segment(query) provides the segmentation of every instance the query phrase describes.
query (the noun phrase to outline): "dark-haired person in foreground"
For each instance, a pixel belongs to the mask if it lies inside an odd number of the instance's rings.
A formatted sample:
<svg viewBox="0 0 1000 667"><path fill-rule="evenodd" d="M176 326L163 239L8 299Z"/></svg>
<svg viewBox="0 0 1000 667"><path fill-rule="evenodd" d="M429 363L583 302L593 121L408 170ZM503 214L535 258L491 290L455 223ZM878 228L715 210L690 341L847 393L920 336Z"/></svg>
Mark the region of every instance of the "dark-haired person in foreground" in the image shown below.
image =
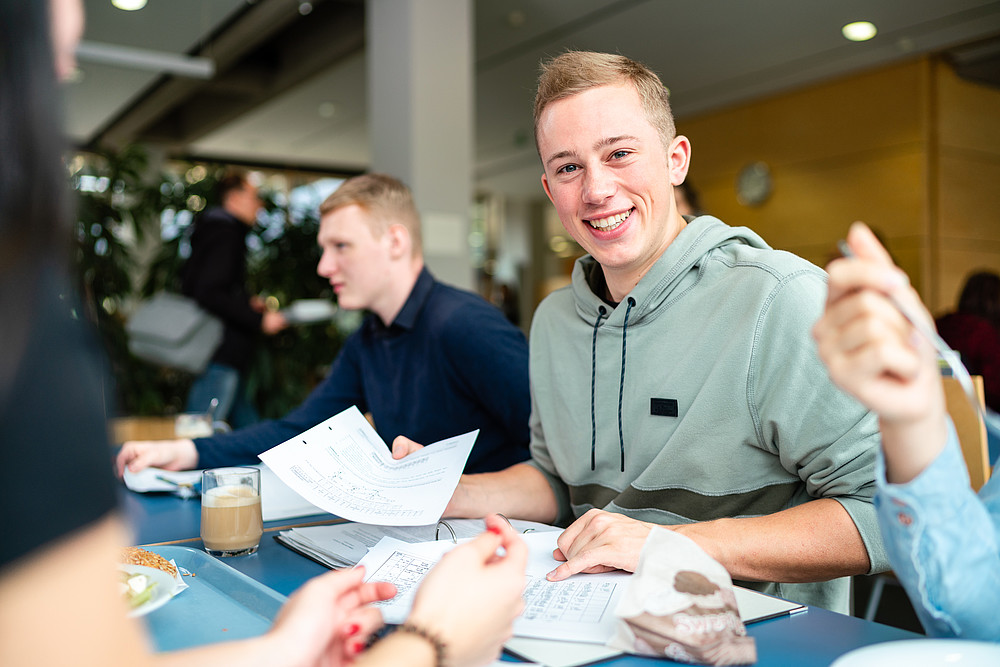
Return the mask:
<svg viewBox="0 0 1000 667"><path fill-rule="evenodd" d="M129 538L115 506L115 480L107 464L108 440L101 397L99 349L88 326L73 315L75 302L68 275L70 227L66 202L55 73L65 76L73 67L75 46L82 32L83 10L79 0L0 0L0 233L0 454L0 509L4 517L0 547L0 666L62 667L238 664L245 667L278 665L383 667L440 665L442 645L447 664L464 667L484 665L497 656L521 607L527 548L499 516L487 519L488 531L447 555L429 574L417 594L408 631L394 632L365 652L366 641L381 624L380 612L366 603L391 597L396 592L390 583L363 583L364 570L331 572L311 580L289 599L270 630L260 637L172 653L151 655L142 622L128 618L115 562Z"/></svg>

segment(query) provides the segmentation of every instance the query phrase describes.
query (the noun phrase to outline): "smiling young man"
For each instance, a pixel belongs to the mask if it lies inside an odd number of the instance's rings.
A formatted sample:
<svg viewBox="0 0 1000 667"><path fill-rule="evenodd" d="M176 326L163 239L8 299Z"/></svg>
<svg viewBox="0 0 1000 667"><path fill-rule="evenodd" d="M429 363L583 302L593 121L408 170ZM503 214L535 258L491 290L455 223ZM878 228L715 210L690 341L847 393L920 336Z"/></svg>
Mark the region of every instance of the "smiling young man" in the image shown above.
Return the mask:
<svg viewBox="0 0 1000 667"><path fill-rule="evenodd" d="M466 472L496 471L527 458L529 400L527 346L523 333L505 319L497 308L476 295L437 282L424 266L419 216L408 188L396 179L382 174L367 174L345 181L320 207L321 222L317 240L323 252L316 271L330 282L341 308L370 311L358 331L347 338L328 375L299 407L280 420L267 421L227 434L192 440L125 443L118 458L119 475L127 464L133 472L149 466L177 469L256 463L257 455L353 405L371 414L376 430L387 443L404 434L422 442L433 442L473 430L481 431L466 466Z"/></svg>
<svg viewBox="0 0 1000 667"><path fill-rule="evenodd" d="M550 295L535 312L530 340L532 460L501 472L463 477L446 514L476 517L493 510L515 517L570 524L560 538L558 558L569 559L549 575L558 580L580 571L634 570L651 524L673 525L727 567L733 578L787 598L848 612L851 575L885 570L886 562L872 505L877 427L874 417L831 385L808 334L825 298L824 272L800 258L772 249L749 229L731 227L712 217L683 218L676 209L673 188L684 181L692 152L688 139L675 133L666 91L656 74L623 56L570 52L543 66L535 106L536 140L544 171L541 182L568 232L589 253L575 264L571 285Z"/></svg>

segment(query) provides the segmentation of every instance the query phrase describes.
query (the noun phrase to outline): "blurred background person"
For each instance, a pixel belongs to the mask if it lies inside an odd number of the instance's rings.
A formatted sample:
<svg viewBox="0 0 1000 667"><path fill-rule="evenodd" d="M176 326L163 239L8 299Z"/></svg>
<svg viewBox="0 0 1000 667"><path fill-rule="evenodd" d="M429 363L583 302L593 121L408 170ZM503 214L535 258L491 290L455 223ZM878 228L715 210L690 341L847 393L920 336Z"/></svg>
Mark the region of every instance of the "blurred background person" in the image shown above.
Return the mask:
<svg viewBox="0 0 1000 667"><path fill-rule="evenodd" d="M968 277L961 292L957 310L937 319L936 324L940 336L955 350L959 352L963 361L970 373L983 376L987 406L995 412L1000 411L1000 275L987 271L979 271Z"/></svg>
<svg viewBox="0 0 1000 667"><path fill-rule="evenodd" d="M983 376L986 410L986 422L989 446L989 459L992 465L1000 458L1000 276L990 271L978 271L968 277L962 290L956 311L941 317L935 322L940 336L958 353L971 374Z"/></svg>
<svg viewBox="0 0 1000 667"><path fill-rule="evenodd" d="M246 235L255 223L262 204L257 187L251 183L245 171L228 172L219 182L216 189L220 205L208 209L196 219L191 239L191 254L182 270L182 292L193 298L206 310L221 319L224 325L223 337L208 366L195 380L188 395L185 410L189 412L207 412L213 398L219 401L212 418L229 422L235 429L258 422L257 412L247 395L246 374L260 332L271 336L287 327L288 322L282 313L267 311L262 298L248 294L246 282Z"/></svg>
<svg viewBox="0 0 1000 667"><path fill-rule="evenodd" d="M704 210L701 207L699 195L697 191L691 184L690 179L686 179L679 185L674 187L674 194L676 206L678 211L681 215L696 217L704 214Z"/></svg>

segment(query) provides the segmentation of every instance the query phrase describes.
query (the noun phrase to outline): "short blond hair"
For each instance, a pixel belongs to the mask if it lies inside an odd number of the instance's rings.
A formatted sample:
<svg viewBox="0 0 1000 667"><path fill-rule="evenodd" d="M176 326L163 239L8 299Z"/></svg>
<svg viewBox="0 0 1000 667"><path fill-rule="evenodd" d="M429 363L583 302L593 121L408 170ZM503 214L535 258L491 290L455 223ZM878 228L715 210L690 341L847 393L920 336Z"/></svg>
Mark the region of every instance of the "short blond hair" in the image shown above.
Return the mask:
<svg viewBox="0 0 1000 667"><path fill-rule="evenodd" d="M635 86L647 119L659 133L665 149L669 150L669 146L676 134L675 124L669 101L669 93L656 73L644 65L621 55L579 51L569 51L542 63L534 105L534 131L537 148L539 120L545 108L550 104L600 86L630 83Z"/></svg>
<svg viewBox="0 0 1000 667"><path fill-rule="evenodd" d="M352 205L360 206L368 215L368 220L371 232L377 238L381 237L393 223L403 225L409 232L412 241L413 255L416 256L422 252L421 223L410 189L399 180L389 175L378 173L368 173L348 179L320 204L319 211L321 217L335 210Z"/></svg>

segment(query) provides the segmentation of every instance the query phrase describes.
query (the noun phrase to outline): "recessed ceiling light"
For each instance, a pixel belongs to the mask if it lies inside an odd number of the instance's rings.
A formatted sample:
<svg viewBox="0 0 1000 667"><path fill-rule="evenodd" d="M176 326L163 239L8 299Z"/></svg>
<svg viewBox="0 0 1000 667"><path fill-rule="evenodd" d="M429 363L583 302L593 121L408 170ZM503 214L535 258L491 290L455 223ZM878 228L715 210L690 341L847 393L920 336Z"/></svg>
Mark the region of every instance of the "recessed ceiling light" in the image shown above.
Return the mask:
<svg viewBox="0 0 1000 667"><path fill-rule="evenodd" d="M873 23L866 21L861 21L857 22L853 22L843 26L842 31L843 36L848 40L858 42L870 40L877 34L877 28Z"/></svg>
<svg viewBox="0 0 1000 667"><path fill-rule="evenodd" d="M146 6L148 0L112 0L112 5L120 9L127 11L135 11L141 9Z"/></svg>

